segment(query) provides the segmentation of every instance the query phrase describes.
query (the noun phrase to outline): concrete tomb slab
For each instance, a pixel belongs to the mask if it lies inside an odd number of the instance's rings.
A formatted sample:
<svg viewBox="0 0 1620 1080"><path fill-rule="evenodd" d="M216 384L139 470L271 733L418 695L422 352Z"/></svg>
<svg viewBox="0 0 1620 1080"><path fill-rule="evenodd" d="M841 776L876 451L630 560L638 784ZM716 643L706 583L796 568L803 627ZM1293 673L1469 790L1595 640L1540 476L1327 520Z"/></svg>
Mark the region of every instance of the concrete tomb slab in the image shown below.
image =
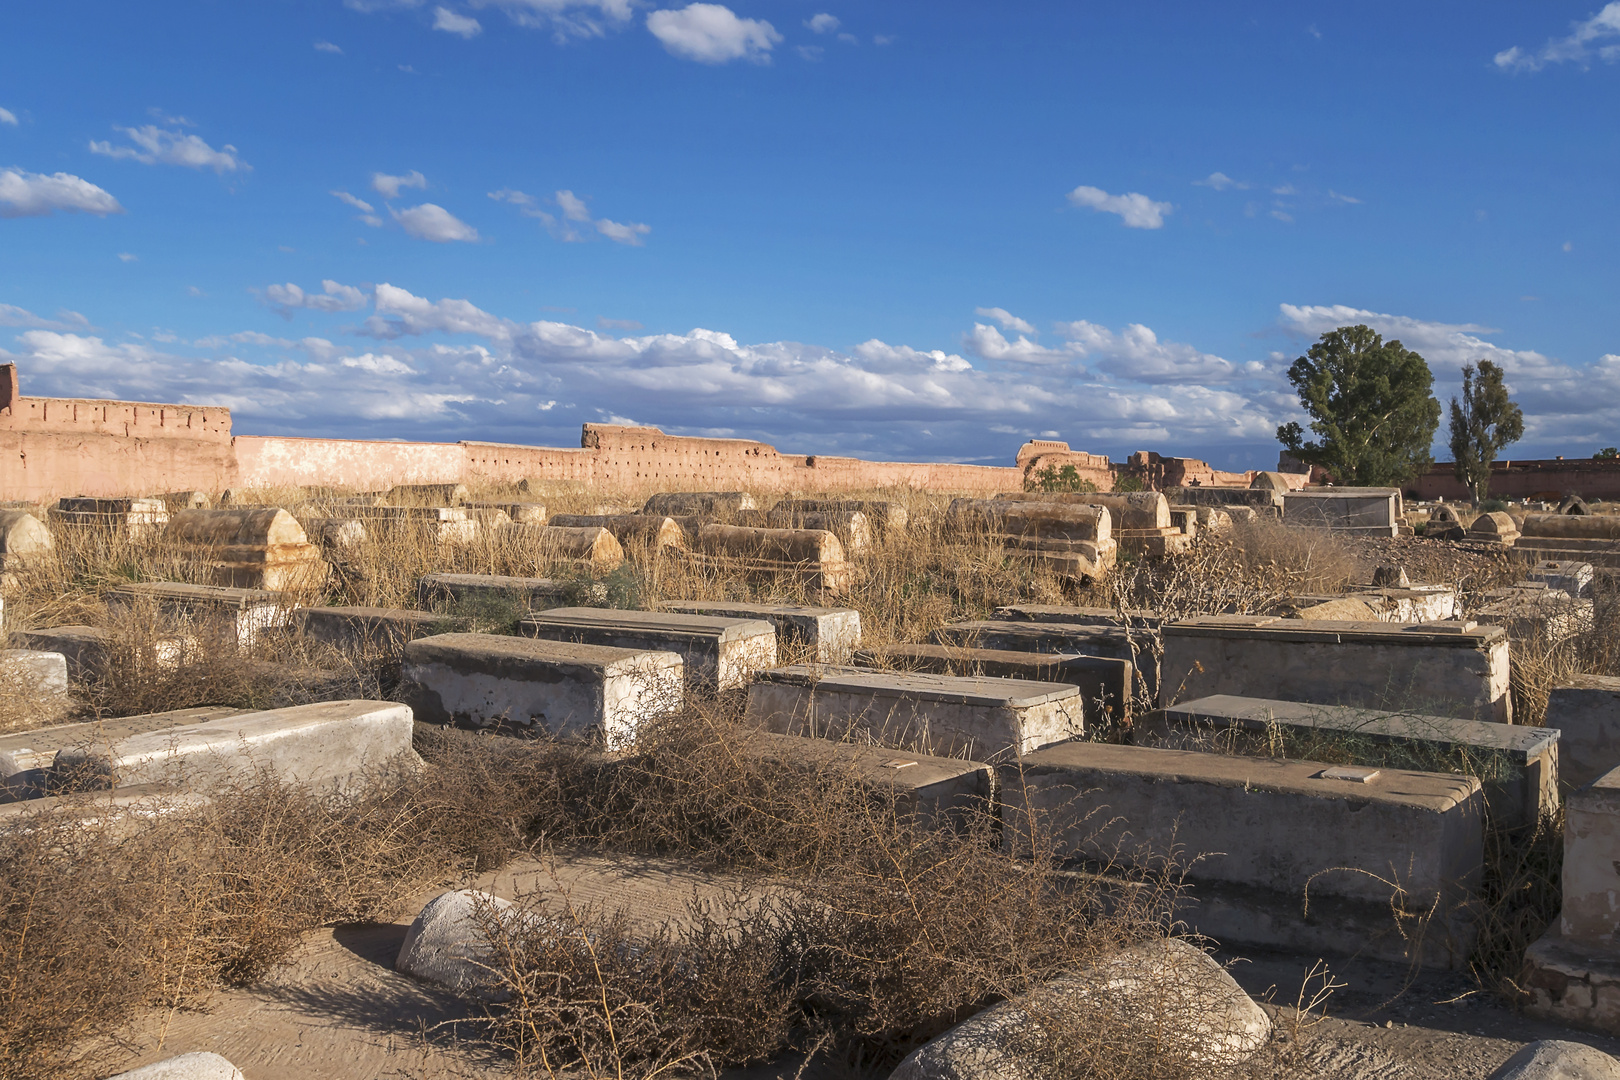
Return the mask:
<svg viewBox="0 0 1620 1080"><path fill-rule="evenodd" d="M510 522L520 524L544 525L548 522L547 504L535 502L490 502L479 501L467 503L468 508L474 510L497 510L506 514Z"/></svg>
<svg viewBox="0 0 1620 1080"><path fill-rule="evenodd" d="M1107 507L1061 501L1056 495L1049 498L1032 495L1026 498L1000 497L993 499L960 498L953 500L947 511L947 521L955 531L969 536L987 535L1007 548L1034 559L1061 574L1080 577L1098 577L1115 565L1118 550L1111 511Z"/></svg>
<svg viewBox="0 0 1620 1080"><path fill-rule="evenodd" d="M94 680L106 673L112 639L111 632L105 628L79 625L69 625L36 630L13 630L8 638L20 648L61 654L65 659L69 679L78 682Z"/></svg>
<svg viewBox="0 0 1620 1080"><path fill-rule="evenodd" d="M807 649L819 663L845 663L861 643L862 632L859 612L853 609L784 604L752 603L724 601L664 601L659 604L661 610L691 614L743 619L762 619L776 626L779 657L789 649Z"/></svg>
<svg viewBox="0 0 1620 1080"><path fill-rule="evenodd" d="M876 538L880 538L904 532L908 526L909 515L904 506L897 502L885 500L826 498L795 498L780 500L773 509L794 512L842 512L857 511L864 514Z"/></svg>
<svg viewBox="0 0 1620 1080"><path fill-rule="evenodd" d="M600 527L567 527L549 523L543 526L512 524L502 530L501 537L506 541L541 559L564 564L597 575L610 573L621 565L625 558L622 546L610 530Z"/></svg>
<svg viewBox="0 0 1620 1080"><path fill-rule="evenodd" d="M1222 694L1511 722L1508 639L1502 628L1455 621L1414 624L1286 620L1269 616L1205 616L1162 625L1164 652L1159 695L1161 704Z"/></svg>
<svg viewBox="0 0 1620 1080"><path fill-rule="evenodd" d="M487 1001L505 1000L494 986L498 977L492 967L498 962L494 948L485 932L486 925L515 917L515 903L487 892L464 889L443 893L427 903L408 928L395 962L396 971Z"/></svg>
<svg viewBox="0 0 1620 1080"><path fill-rule="evenodd" d="M449 606L503 608L540 609L568 604L578 598L579 588L550 578L448 573L431 573L418 578L417 601L421 609L437 609ZM588 589L593 595L599 591L602 599L606 598L606 588L597 586Z"/></svg>
<svg viewBox="0 0 1620 1080"><path fill-rule="evenodd" d="M857 510L802 510L778 506L767 513L765 524L771 528L825 530L837 536L844 548L847 556L858 557L867 553L873 545L873 529L865 514Z"/></svg>
<svg viewBox="0 0 1620 1080"><path fill-rule="evenodd" d="M54 719L69 711L73 706L68 677L68 661L62 653L19 648L0 649L0 696L31 702L40 716Z"/></svg>
<svg viewBox="0 0 1620 1080"><path fill-rule="evenodd" d="M283 508L255 508L247 509L188 509L172 513L165 534L170 540L202 550L212 585L278 590L312 588L324 583L327 570L319 548L309 542L303 526Z"/></svg>
<svg viewBox="0 0 1620 1080"><path fill-rule="evenodd" d="M1560 773L1565 787L1584 787L1620 765L1620 677L1582 674L1568 677L1550 690L1545 719L1546 728L1560 730Z"/></svg>
<svg viewBox="0 0 1620 1080"><path fill-rule="evenodd" d="M454 620L435 612L358 606L301 608L293 613L293 625L299 634L341 649L378 649L397 653L411 640L444 632Z"/></svg>
<svg viewBox="0 0 1620 1080"><path fill-rule="evenodd" d="M423 722L525 728L558 737L601 739L610 750L632 745L640 724L678 709L682 703L683 662L675 652L550 640L474 634L448 634L414 640L404 648L403 695Z"/></svg>
<svg viewBox="0 0 1620 1080"><path fill-rule="evenodd" d="M736 491L722 492L661 492L650 496L643 505L642 513L669 517L702 516L711 518L723 515L735 515L741 512L759 509L753 496L746 492Z"/></svg>
<svg viewBox="0 0 1620 1080"><path fill-rule="evenodd" d="M1224 943L1367 955L1379 959L1458 969L1466 965L1476 936L1471 909L1484 858L1484 806L1479 783L1470 777L1386 769L1366 782L1326 778L1321 762L1266 759L1076 741L1043 748L1001 768L1004 815L1011 822L1033 809L1053 830L1060 852L1082 865L1151 862L1173 851L1202 856L1188 868L1190 902L1176 913L1191 929ZM1399 905L1409 913L1439 912L1420 936L1421 954L1398 931L1391 911L1392 889L1388 881L1405 889Z"/></svg>
<svg viewBox="0 0 1620 1080"><path fill-rule="evenodd" d="M223 707L199 707L121 718L56 725L0 737L0 803L40 798L51 793L52 770L57 753L64 750L103 751L127 738L244 714L252 710Z"/></svg>
<svg viewBox="0 0 1620 1080"><path fill-rule="evenodd" d="M212 509L213 501L209 494L203 491L191 490L165 493L157 496L171 514L182 510L197 509Z"/></svg>
<svg viewBox="0 0 1620 1080"><path fill-rule="evenodd" d="M861 783L894 793L896 809L903 815L914 815L925 828L964 828L977 816L996 813L996 770L988 764L956 757L941 757L796 735L757 731L748 734L735 748L738 754L752 759L829 772L847 772Z"/></svg>
<svg viewBox="0 0 1620 1080"><path fill-rule="evenodd" d="M1616 902L1617 863L1620 859L1620 767L1569 794L1566 803L1563 872L1563 907L1559 922L1560 934L1566 943L1600 950L1620 958L1620 906Z"/></svg>
<svg viewBox="0 0 1620 1080"><path fill-rule="evenodd" d="M467 504L469 497L468 487L462 483L396 484L387 493L387 499L394 504L414 503L436 507L452 507Z"/></svg>
<svg viewBox="0 0 1620 1080"><path fill-rule="evenodd" d="M54 548L54 540L45 523L30 513L20 510L0 510L0 572L15 572L50 555Z"/></svg>
<svg viewBox="0 0 1620 1080"><path fill-rule="evenodd" d="M38 827L42 819L55 821L70 820L85 826L107 830L116 838L136 834L158 819L205 808L213 801L205 794L179 791L165 784L145 784L99 791L32 797L22 801L0 801L0 835L28 832Z"/></svg>
<svg viewBox="0 0 1620 1080"><path fill-rule="evenodd" d="M169 781L204 793L213 786L248 780L266 770L280 780L344 794L361 788L371 772L405 759L414 760L411 711L406 706L388 702L350 700L327 702L248 713L134 735L108 745L58 750L51 770L53 779L82 787L113 787Z"/></svg>
<svg viewBox="0 0 1620 1080"><path fill-rule="evenodd" d="M1620 1061L1586 1044L1562 1040L1538 1040L1523 1047L1487 1078L1487 1080L1620 1080Z"/></svg>
<svg viewBox="0 0 1620 1080"><path fill-rule="evenodd" d="M1286 525L1374 535L1396 536L1403 510L1400 490L1393 488L1314 488L1283 493L1283 517Z"/></svg>
<svg viewBox="0 0 1620 1080"><path fill-rule="evenodd" d="M709 524L698 529L696 551L689 557L694 564L714 568L717 572L734 574L750 579L789 580L807 589L839 594L847 592L851 583L851 574L842 544L833 533L823 530L800 530Z"/></svg>
<svg viewBox="0 0 1620 1080"><path fill-rule="evenodd" d="M148 605L163 618L185 631L222 635L224 640L244 648L252 646L262 632L289 625L290 609L280 593L266 590L169 582L148 582L118 586L107 592L105 598L110 613L115 615Z"/></svg>
<svg viewBox="0 0 1620 1080"><path fill-rule="evenodd" d="M1021 652L1075 654L1123 660L1131 663L1136 672L1137 691L1156 697L1160 675L1143 633L1130 628L1093 623L1061 623L1002 620L964 620L948 624L934 633L936 643L952 646Z"/></svg>
<svg viewBox="0 0 1620 1080"><path fill-rule="evenodd" d="M640 514L559 514L550 519L553 527L584 528L602 528L611 533L621 546L632 543L646 547L656 554L661 554L667 550L683 550L686 544L685 534L680 525L672 518L658 515Z"/></svg>
<svg viewBox="0 0 1620 1080"><path fill-rule="evenodd" d="M169 520L168 510L159 498L99 498L73 497L60 499L48 512L52 522L64 528L87 529L136 541L147 540L157 535Z"/></svg>
<svg viewBox="0 0 1620 1080"><path fill-rule="evenodd" d="M1533 565L1524 577L1526 581L1544 584L1550 589L1558 589L1575 598L1589 597L1595 574L1593 566L1589 563L1567 560L1543 560Z"/></svg>
<svg viewBox="0 0 1620 1080"><path fill-rule="evenodd" d="M1539 817L1554 812L1560 801L1561 741L1559 731L1448 717L1222 695L1216 695L1163 708L1138 719L1131 738L1138 745L1177 749L1205 749L1215 744L1222 752L1269 756L1274 739L1281 737L1287 757L1326 758L1326 753L1359 766L1394 767L1433 772L1466 772L1479 777L1494 822L1509 827L1535 824Z"/></svg>
<svg viewBox="0 0 1620 1080"><path fill-rule="evenodd" d="M462 506L448 507L385 505L375 506L354 504L345 511L366 522L371 531L392 536L417 535L431 543L455 545L472 543L478 537L479 523L470 510Z"/></svg>
<svg viewBox="0 0 1620 1080"><path fill-rule="evenodd" d="M762 619L577 607L555 609L527 616L519 623L519 632L530 637L641 650L662 650L677 653L685 663L685 678L697 686L721 690L744 687L754 671L776 664L776 626Z"/></svg>
<svg viewBox="0 0 1620 1080"><path fill-rule="evenodd" d="M118 1074L108 1080L243 1080L243 1074L225 1057L211 1052L199 1051L178 1055L153 1064Z"/></svg>
<svg viewBox="0 0 1620 1080"><path fill-rule="evenodd" d="M364 520L352 517L312 517L304 519L306 533L323 551L341 556L350 555L359 550L365 543L368 535Z"/></svg>
<svg viewBox="0 0 1620 1080"><path fill-rule="evenodd" d="M969 755L986 762L1027 753L1036 748L1084 734L1084 704L1077 686L1012 679L978 678L878 671L860 668L795 665L760 672L749 688L747 714L749 720L773 732L901 747L924 753L948 756Z"/></svg>
<svg viewBox="0 0 1620 1080"><path fill-rule="evenodd" d="M997 607L992 614L997 621L1056 623L1073 625L1128 626L1152 629L1161 624L1163 619L1154 612L1143 609L1128 609L1122 612L1118 608L1102 607L1083 607L1060 605L1014 604Z"/></svg>
<svg viewBox="0 0 1620 1080"><path fill-rule="evenodd" d="M1133 668L1127 660L1067 653L1035 653L934 644L898 644L879 651L864 651L854 654L858 665L955 676L1029 680L1078 686L1087 708L1108 713L1117 724L1130 715Z"/></svg>
<svg viewBox="0 0 1620 1080"><path fill-rule="evenodd" d="M1503 626L1511 640L1523 642L1555 642L1589 631L1594 622L1594 601L1574 599L1561 590L1547 587L1543 582L1525 582L1518 585L1485 593L1485 603L1472 615L1479 623Z"/></svg>

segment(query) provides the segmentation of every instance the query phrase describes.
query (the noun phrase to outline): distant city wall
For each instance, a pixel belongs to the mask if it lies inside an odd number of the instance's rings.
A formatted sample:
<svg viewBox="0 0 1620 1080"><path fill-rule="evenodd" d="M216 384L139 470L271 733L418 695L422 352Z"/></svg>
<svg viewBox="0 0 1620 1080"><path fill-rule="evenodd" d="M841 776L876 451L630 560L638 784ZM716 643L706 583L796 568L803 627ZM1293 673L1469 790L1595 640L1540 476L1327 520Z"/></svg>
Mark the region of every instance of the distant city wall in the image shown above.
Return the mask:
<svg viewBox="0 0 1620 1080"><path fill-rule="evenodd" d="M1577 494L1588 500L1620 500L1620 459L1556 459L1495 461L1492 466L1489 488L1490 497L1509 499L1542 498L1555 501L1569 494ZM1472 492L1455 477L1452 463L1437 463L1406 487L1407 496L1423 500L1445 499L1451 501L1472 499Z"/></svg>

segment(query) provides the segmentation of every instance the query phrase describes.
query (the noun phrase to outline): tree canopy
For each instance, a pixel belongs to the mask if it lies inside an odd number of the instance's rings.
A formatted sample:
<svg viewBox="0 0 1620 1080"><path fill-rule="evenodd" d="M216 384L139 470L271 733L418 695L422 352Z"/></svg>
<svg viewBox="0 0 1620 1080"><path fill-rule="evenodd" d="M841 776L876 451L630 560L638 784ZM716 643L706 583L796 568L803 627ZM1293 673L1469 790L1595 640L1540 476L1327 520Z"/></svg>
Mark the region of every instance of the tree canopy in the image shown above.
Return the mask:
<svg viewBox="0 0 1620 1080"><path fill-rule="evenodd" d="M1441 415L1441 405L1432 394L1433 376L1424 358L1395 340L1386 341L1367 325L1355 325L1331 330L1292 363L1287 375L1310 419L1309 430L1319 438L1306 442L1304 429L1295 421L1278 427L1278 440L1300 461L1325 468L1337 483L1360 486L1397 486L1411 479L1432 462L1431 446Z"/></svg>
<svg viewBox="0 0 1620 1080"><path fill-rule="evenodd" d="M1502 368L1488 360L1480 360L1478 366L1466 365L1462 368L1463 380L1461 397L1452 397L1450 404L1450 444L1456 477L1471 488L1476 503L1482 504L1488 496L1491 465L1500 450L1524 435L1523 410L1509 398Z"/></svg>

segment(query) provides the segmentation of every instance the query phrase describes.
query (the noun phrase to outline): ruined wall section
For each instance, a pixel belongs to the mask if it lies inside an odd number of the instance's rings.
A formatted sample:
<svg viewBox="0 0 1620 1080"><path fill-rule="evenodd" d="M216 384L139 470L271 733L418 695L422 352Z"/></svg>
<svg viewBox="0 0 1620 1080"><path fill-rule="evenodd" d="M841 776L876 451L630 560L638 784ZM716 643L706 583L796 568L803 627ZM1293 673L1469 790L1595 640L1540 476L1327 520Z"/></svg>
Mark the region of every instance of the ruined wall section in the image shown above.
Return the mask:
<svg viewBox="0 0 1620 1080"><path fill-rule="evenodd" d="M426 443L263 436L236 436L235 443L237 474L231 486L252 489L311 485L353 488L359 491L384 490L396 484L463 482L466 471L466 453L461 443Z"/></svg>
<svg viewBox="0 0 1620 1080"><path fill-rule="evenodd" d="M74 495L109 497L189 489L216 491L230 485L236 476L229 410L223 407L22 396L16 366L0 364L0 499L39 501Z"/></svg>

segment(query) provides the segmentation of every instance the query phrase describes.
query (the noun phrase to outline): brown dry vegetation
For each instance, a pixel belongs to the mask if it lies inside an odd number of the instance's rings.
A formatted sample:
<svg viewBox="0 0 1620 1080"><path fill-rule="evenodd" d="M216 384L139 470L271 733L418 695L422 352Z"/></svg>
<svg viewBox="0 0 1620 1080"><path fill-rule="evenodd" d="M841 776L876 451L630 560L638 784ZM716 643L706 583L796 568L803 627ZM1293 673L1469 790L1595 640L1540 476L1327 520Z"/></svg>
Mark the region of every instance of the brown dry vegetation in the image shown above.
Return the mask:
<svg viewBox="0 0 1620 1080"><path fill-rule="evenodd" d="M923 833L847 772L764 768L735 756L735 705L697 701L630 755L610 760L578 746L445 732L419 736L428 771L382 775L363 798L324 801L263 779L134 834L84 824L66 807L0 837L0 1078L89 1073L137 1009L194 1007L215 986L252 980L283 957L301 932L326 923L391 917L406 896L532 850L672 855L788 889L743 915L703 911L687 924L635 935L619 913L532 905L567 932L527 933L492 924L509 1004L490 1012L487 1034L525 1068L614 1076L697 1071L770 1056L785 1047L814 1048L875 1077L956 1018L1132 942L1166 934L1180 871L1164 861L1151 873L1078 878L1052 858L1039 821L1024 822L1026 857L1006 857L987 820L961 833ZM944 528L944 499L905 491L872 493L904 503L913 523L863 556L848 604L860 610L868 646L925 639L942 624L1016 601L1152 609L1168 616L1274 610L1294 596L1333 593L1372 576L1368 545L1261 522L1200 543L1191 555L1162 562L1124 561L1108 581L1081 588L984 536L959 536ZM388 697L398 665L385 651L345 653L272 632L241 654L209 633L191 633L176 662L158 662L167 628L148 610L110 620L101 592L129 580L203 580L206 551L59 532L57 554L23 570L7 599L8 625L106 625L114 635L114 662L104 678L82 688L86 715L126 715L206 704L263 707L343 696ZM643 607L661 599L820 600L798 589L638 552L596 592L575 568L546 561L503 536L448 547L409 533L367 539L306 602L414 608L416 578L430 570L545 576L576 582L578 602ZM1496 842L1479 972L1495 986L1556 909L1556 831ZM1077 1076L1198 1076L1212 1073L1180 1044L1155 1044L1131 1019L1102 1010L1065 1018L1062 1067ZM1528 719L1554 679L1575 669L1620 674L1620 596L1602 592L1593 632L1515 654L1515 707ZM446 612L468 628L509 633L519 612L496 609ZM600 497L563 490L531 497L558 513L596 510ZM1491 562L1456 578L1468 597L1501 582L1506 571ZM341 515L341 506L301 506L286 493L264 493L308 518ZM1256 1075L1286 1073L1280 1043L1250 1064ZM1140 649L1161 648L1145 630Z"/></svg>

